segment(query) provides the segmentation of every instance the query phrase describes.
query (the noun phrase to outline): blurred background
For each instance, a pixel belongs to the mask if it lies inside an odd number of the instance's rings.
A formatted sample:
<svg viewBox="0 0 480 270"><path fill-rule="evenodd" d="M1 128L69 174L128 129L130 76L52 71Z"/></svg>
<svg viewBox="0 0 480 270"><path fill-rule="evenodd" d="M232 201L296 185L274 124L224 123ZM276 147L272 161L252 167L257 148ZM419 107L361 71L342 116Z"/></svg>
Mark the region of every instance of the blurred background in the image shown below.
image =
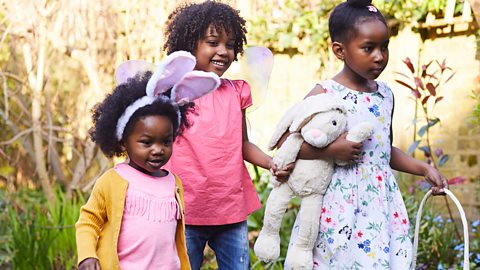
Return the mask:
<svg viewBox="0 0 480 270"><path fill-rule="evenodd" d="M163 58L164 22L170 12L184 1L44 0L0 1L0 260L0 269L75 269L76 258L74 224L96 178L113 165L87 137L92 106L114 88L113 75L116 65L130 59L141 59L157 63ZM388 83L395 93L394 144L410 154L435 166L450 179L451 190L458 196L468 216L472 267L480 267L480 192L480 63L479 0L374 0L373 2L387 18L391 33L390 62L379 79ZM302 99L315 84L336 74L342 65L329 50L328 15L339 1L303 0L238 0L225 2L237 8L247 21L248 45L269 47L274 56L272 75L262 77L263 83L252 81L254 105L248 114L250 138L264 150L278 120L292 104ZM460 269L463 249L462 228L455 206L444 198L430 199L422 224L419 263L421 269ZM398 173L398 181L402 189L412 223L419 201L429 186L420 178ZM258 262L252 252L252 269L281 269L292 224L298 209L298 199L293 199L282 224L282 256L279 261L268 264ZM270 190L267 172L248 165L263 205ZM252 245L262 224L263 209L248 218ZM232 66L225 78L245 78L242 64L246 57ZM217 269L211 251L207 250L207 257L203 269Z"/></svg>

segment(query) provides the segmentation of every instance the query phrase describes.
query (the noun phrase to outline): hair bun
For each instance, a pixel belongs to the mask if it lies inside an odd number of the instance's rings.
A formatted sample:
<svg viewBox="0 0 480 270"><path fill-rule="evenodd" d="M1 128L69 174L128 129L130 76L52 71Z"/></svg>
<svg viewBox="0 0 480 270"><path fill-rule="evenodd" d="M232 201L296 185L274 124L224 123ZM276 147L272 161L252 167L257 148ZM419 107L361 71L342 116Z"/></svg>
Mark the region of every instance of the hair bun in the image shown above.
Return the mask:
<svg viewBox="0 0 480 270"><path fill-rule="evenodd" d="M372 4L372 1L370 0L347 0L347 4L354 7L365 7Z"/></svg>

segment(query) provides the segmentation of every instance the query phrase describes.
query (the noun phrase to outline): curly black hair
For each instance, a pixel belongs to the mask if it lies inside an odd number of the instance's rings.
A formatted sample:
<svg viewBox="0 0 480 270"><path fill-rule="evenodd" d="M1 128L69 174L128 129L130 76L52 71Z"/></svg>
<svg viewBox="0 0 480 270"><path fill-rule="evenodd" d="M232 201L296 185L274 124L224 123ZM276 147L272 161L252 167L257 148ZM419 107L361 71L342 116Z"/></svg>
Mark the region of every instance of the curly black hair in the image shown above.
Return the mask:
<svg viewBox="0 0 480 270"><path fill-rule="evenodd" d="M370 20L378 20L382 22L387 26L386 20L380 11L373 7L371 0L348 0L336 6L330 15L329 20L329 28L330 36L333 42L347 42L351 38L355 36L357 30L356 26L360 23Z"/></svg>
<svg viewBox="0 0 480 270"><path fill-rule="evenodd" d="M174 138L180 134L184 128L190 127L190 124L187 119L187 114L195 109L192 102L179 106L165 99L158 98L151 104L140 108L131 116L124 130L121 141L118 140L116 134L116 128L118 120L122 115L127 107L140 98L146 95L146 88L148 81L152 75L151 71L143 74L139 74L114 88L113 92L107 95L103 101L95 105L92 110L93 127L89 129L89 134L92 141L96 143L102 151L107 157L120 156L124 156L125 154L121 146L121 142L126 140L127 136L131 133L134 125L139 119L145 116L159 115L168 117L171 120L174 132ZM179 124L177 110L180 110L181 116L181 120Z"/></svg>
<svg viewBox="0 0 480 270"><path fill-rule="evenodd" d="M212 25L218 33L224 29L227 35L233 33L235 37L234 52L234 60L237 61L237 55L243 53L243 46L247 43L245 21L239 14L239 11L226 4L215 1L207 1L200 3L192 3L183 5L176 8L169 16L166 22L166 29L165 33L166 41L163 48L169 54L176 51L182 50L187 51L193 54L199 40L203 38L208 28Z"/></svg>

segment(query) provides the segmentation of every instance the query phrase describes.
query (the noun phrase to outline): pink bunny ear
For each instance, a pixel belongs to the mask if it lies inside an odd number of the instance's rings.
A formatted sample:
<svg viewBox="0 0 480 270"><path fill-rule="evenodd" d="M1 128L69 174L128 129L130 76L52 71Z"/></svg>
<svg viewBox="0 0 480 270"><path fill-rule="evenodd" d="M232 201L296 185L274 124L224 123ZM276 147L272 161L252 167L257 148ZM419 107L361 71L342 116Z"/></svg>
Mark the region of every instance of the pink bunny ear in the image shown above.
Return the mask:
<svg viewBox="0 0 480 270"><path fill-rule="evenodd" d="M166 57L164 61L162 61L150 79L147 84L146 90L147 96L157 96L173 87L185 74L193 70L196 64L196 60L194 56L190 53L185 51L176 51Z"/></svg>
<svg viewBox="0 0 480 270"><path fill-rule="evenodd" d="M140 73L143 73L149 71L154 71L156 66L153 64L149 62L141 60L129 60L119 65L115 71L114 78L115 83L117 86L126 82L127 82L128 78L131 78Z"/></svg>
<svg viewBox="0 0 480 270"><path fill-rule="evenodd" d="M217 88L220 84L220 79L215 73L211 72L195 71L191 71L184 76L173 88L171 94L171 99L180 104L191 101L209 93Z"/></svg>

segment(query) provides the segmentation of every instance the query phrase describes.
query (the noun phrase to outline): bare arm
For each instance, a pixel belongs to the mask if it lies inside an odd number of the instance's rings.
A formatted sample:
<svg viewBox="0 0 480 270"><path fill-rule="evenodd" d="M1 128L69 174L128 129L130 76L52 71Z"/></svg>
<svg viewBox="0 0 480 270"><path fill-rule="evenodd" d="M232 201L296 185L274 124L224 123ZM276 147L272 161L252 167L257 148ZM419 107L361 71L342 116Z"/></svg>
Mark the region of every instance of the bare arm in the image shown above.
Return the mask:
<svg viewBox="0 0 480 270"><path fill-rule="evenodd" d="M280 181L285 181L288 177L293 169L294 165L293 163L288 165L284 168L277 168L273 162L271 157L265 153L257 146L249 141L246 122L245 111L244 109L242 112L242 138L243 142L242 151L244 160L248 162L266 169L270 170L273 175Z"/></svg>
<svg viewBox="0 0 480 270"><path fill-rule="evenodd" d="M259 147L249 141L247 130L246 120L245 115L245 109L242 112L242 134L243 146L242 151L244 160L248 162L261 167L265 169L270 169L272 162L272 158L261 150Z"/></svg>
<svg viewBox="0 0 480 270"><path fill-rule="evenodd" d="M435 195L445 195L443 188L448 188L447 180L438 170L426 163L422 161L416 159L408 155L399 149L392 146L391 155L390 166L395 170L416 175L420 176L424 176L427 181L432 185L432 193Z"/></svg>
<svg viewBox="0 0 480 270"><path fill-rule="evenodd" d="M361 143L356 143L346 140L347 133L344 133L338 138L333 142L324 148L316 148L312 146L307 143L303 143L298 154L297 158L310 160L313 159L321 159L332 158L343 161L350 162L357 160L360 154L362 145ZM325 93L325 89L320 85L317 84L306 96L305 98L311 96L323 93ZM282 137L277 145L277 148L281 146L286 139L290 134L288 130Z"/></svg>

